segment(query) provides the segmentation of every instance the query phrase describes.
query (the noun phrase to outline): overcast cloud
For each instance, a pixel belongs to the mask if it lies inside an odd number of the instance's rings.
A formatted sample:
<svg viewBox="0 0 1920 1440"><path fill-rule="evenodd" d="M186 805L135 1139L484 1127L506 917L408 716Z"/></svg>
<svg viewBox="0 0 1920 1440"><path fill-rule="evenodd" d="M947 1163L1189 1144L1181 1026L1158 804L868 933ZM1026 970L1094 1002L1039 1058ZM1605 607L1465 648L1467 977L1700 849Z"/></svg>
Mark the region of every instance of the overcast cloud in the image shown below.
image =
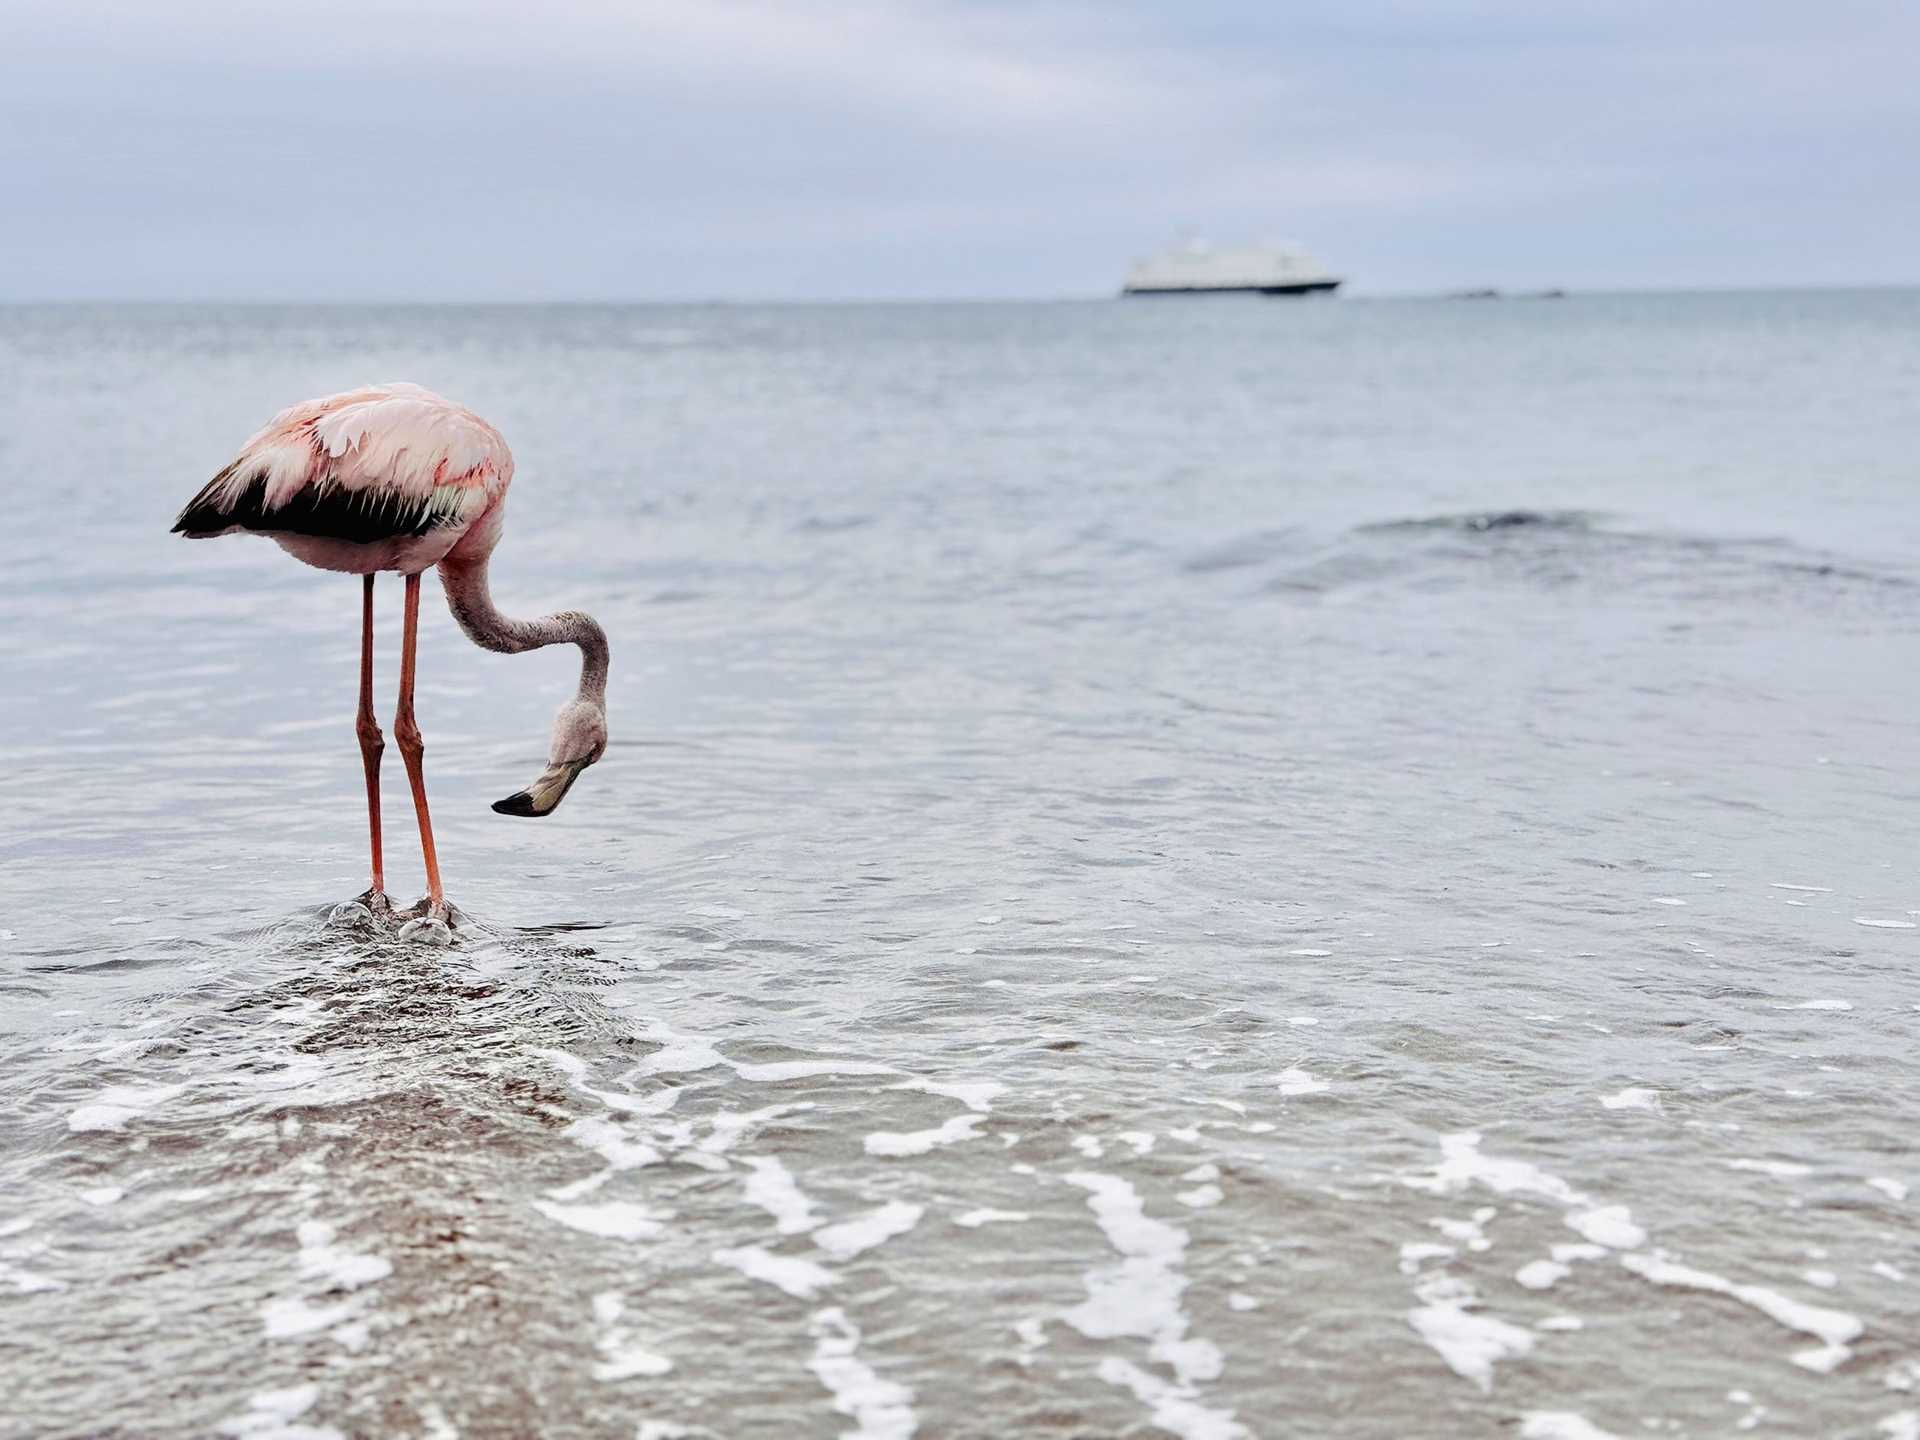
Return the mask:
<svg viewBox="0 0 1920 1440"><path fill-rule="evenodd" d="M1352 0L1348 3L974 4L935 0L475 0L401 4L316 0L294 7L225 0L10 0L0 11L0 295L9 298L430 299L972 297L1101 294L1114 288L1128 259L1189 231L1220 239L1299 238L1362 291L1432 290L1474 285L1607 287L1920 282L1920 5L1846 0L1698 4Z"/></svg>

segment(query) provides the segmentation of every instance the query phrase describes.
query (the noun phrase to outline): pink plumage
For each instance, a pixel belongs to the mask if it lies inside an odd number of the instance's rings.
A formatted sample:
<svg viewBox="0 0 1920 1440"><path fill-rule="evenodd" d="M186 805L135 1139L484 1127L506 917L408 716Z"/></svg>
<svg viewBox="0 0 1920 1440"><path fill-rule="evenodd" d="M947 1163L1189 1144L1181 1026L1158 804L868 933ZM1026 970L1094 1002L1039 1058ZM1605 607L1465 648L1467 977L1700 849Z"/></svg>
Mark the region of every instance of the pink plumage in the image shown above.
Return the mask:
<svg viewBox="0 0 1920 1440"><path fill-rule="evenodd" d="M433 566L502 500L513 475L513 458L501 434L471 411L417 385L390 382L289 406L256 433L183 511L173 529L196 539L243 531L267 534L310 565L356 573L393 569L413 573Z"/></svg>

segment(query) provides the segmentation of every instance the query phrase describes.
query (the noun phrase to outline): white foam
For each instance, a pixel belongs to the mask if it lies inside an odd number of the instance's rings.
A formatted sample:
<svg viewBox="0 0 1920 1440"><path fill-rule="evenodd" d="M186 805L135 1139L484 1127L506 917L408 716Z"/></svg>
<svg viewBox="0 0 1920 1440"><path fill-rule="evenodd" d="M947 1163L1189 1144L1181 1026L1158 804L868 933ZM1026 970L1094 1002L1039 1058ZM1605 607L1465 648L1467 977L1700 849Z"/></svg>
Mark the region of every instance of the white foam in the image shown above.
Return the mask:
<svg viewBox="0 0 1920 1440"><path fill-rule="evenodd" d="M616 1292L603 1292L592 1299L595 1317L607 1329L595 1342L604 1359L594 1367L594 1379L608 1383L639 1377L656 1377L671 1372L674 1363L668 1358L652 1352L634 1341L629 1332L615 1324L624 1312L626 1306Z"/></svg>
<svg viewBox="0 0 1920 1440"><path fill-rule="evenodd" d="M1601 1429L1576 1412L1562 1411L1531 1411L1522 1416L1521 1440L1622 1440L1615 1433Z"/></svg>
<svg viewBox="0 0 1920 1440"><path fill-rule="evenodd" d="M712 1254L714 1261L731 1267L749 1278L768 1283L796 1298L811 1299L822 1289L832 1285L832 1275L815 1261L802 1257L776 1256L758 1245L715 1250Z"/></svg>
<svg viewBox="0 0 1920 1440"><path fill-rule="evenodd" d="M664 1086L652 1094L643 1095L600 1089L585 1083L588 1066L584 1060L565 1051L528 1047L526 1053L547 1061L567 1075L577 1090L599 1100L610 1108L622 1112L658 1115L672 1108L681 1093L678 1087Z"/></svg>
<svg viewBox="0 0 1920 1440"><path fill-rule="evenodd" d="M392 1273L391 1263L382 1257L350 1253L334 1244L335 1232L333 1227L317 1220L299 1224L296 1232L300 1248L298 1258L300 1272L305 1277L324 1281L326 1290L355 1289L382 1280Z"/></svg>
<svg viewBox="0 0 1920 1440"><path fill-rule="evenodd" d="M10 1284L18 1294L57 1292L68 1288L66 1282L53 1277L33 1272L4 1260L0 1260L0 1283Z"/></svg>
<svg viewBox="0 0 1920 1440"><path fill-rule="evenodd" d="M1806 893L1833 893L1830 887L1793 884L1781 882L1771 882L1771 888Z"/></svg>
<svg viewBox="0 0 1920 1440"><path fill-rule="evenodd" d="M1330 1088L1329 1083L1298 1067L1290 1067L1275 1077L1279 1093L1283 1096L1297 1096L1327 1092Z"/></svg>
<svg viewBox="0 0 1920 1440"><path fill-rule="evenodd" d="M561 1132L564 1137L585 1148L602 1156L612 1171L622 1171L658 1163L662 1158L660 1152L651 1145L635 1139L619 1125L596 1116L574 1120Z"/></svg>
<svg viewBox="0 0 1920 1440"><path fill-rule="evenodd" d="M186 1087L181 1084L163 1085L111 1085L98 1092L89 1103L78 1107L68 1116L68 1129L75 1133L121 1130L128 1120L141 1116L182 1092Z"/></svg>
<svg viewBox="0 0 1920 1440"><path fill-rule="evenodd" d="M750 1172L743 1185L743 1195L748 1202L765 1210L776 1219L777 1232L784 1235L802 1233L818 1227L822 1221L814 1213L814 1204L799 1188L791 1174L780 1160L770 1157L742 1157Z"/></svg>
<svg viewBox="0 0 1920 1440"><path fill-rule="evenodd" d="M1475 1290L1464 1281L1441 1273L1427 1276L1416 1286L1415 1295L1425 1303L1408 1313L1409 1324L1455 1373L1471 1381L1484 1393L1491 1392L1494 1363L1530 1353L1536 1340L1529 1331L1493 1317L1471 1314L1470 1309L1480 1303Z"/></svg>
<svg viewBox="0 0 1920 1440"><path fill-rule="evenodd" d="M341 1440L341 1432L330 1427L319 1427L293 1423L319 1400L319 1387L313 1383L288 1388L259 1392L252 1396L246 1413L221 1422L217 1426L220 1433L243 1440Z"/></svg>
<svg viewBox="0 0 1920 1440"><path fill-rule="evenodd" d="M1775 1178L1797 1178L1811 1174L1814 1167L1802 1163L1755 1159L1739 1158L1726 1161L1727 1168L1765 1174Z"/></svg>
<svg viewBox="0 0 1920 1440"><path fill-rule="evenodd" d="M1634 1249L1646 1243L1647 1233L1643 1228L1632 1222L1629 1207L1611 1204L1576 1212L1566 1216L1566 1224L1592 1243L1620 1250Z"/></svg>
<svg viewBox="0 0 1920 1440"><path fill-rule="evenodd" d="M1298 1027L1308 1027L1317 1026L1322 1023L1318 1018L1307 1016L1289 1016L1287 1024Z"/></svg>
<svg viewBox="0 0 1920 1440"><path fill-rule="evenodd" d="M654 1238L661 1233L664 1215L636 1202L614 1200L593 1204L568 1205L544 1200L533 1201L533 1207L548 1218L575 1230L600 1237L630 1241Z"/></svg>
<svg viewBox="0 0 1920 1440"><path fill-rule="evenodd" d="M1217 1164L1210 1162L1204 1162L1182 1173L1178 1178L1195 1183L1204 1183L1218 1181L1221 1173Z"/></svg>
<svg viewBox="0 0 1920 1440"><path fill-rule="evenodd" d="M979 1208L953 1216L954 1223L967 1228L977 1228L986 1224L1024 1222L1031 1218L1030 1212L1001 1210L990 1208Z"/></svg>
<svg viewBox="0 0 1920 1440"><path fill-rule="evenodd" d="M124 1188L114 1185L108 1185L80 1191L80 1198L90 1206L102 1207L116 1203L124 1197Z"/></svg>
<svg viewBox="0 0 1920 1440"><path fill-rule="evenodd" d="M1194 1209L1207 1208L1219 1205L1223 1199L1223 1193L1220 1187L1214 1184L1204 1184L1189 1190L1177 1193L1176 1199L1182 1204Z"/></svg>
<svg viewBox="0 0 1920 1440"><path fill-rule="evenodd" d="M637 1068L641 1074L667 1074L690 1073L728 1064L711 1042L701 1037L684 1035L659 1022L655 1021L635 1029L639 1038L658 1044L662 1047L642 1061Z"/></svg>
<svg viewBox="0 0 1920 1440"><path fill-rule="evenodd" d="M1892 1440L1920 1440L1920 1411L1906 1410L1889 1415L1878 1422L1876 1428Z"/></svg>
<svg viewBox="0 0 1920 1440"><path fill-rule="evenodd" d="M300 1297L286 1297L265 1302L260 1309L265 1334L272 1339L291 1338L328 1329L351 1319L357 1311L353 1301L347 1300L328 1305L313 1306Z"/></svg>
<svg viewBox="0 0 1920 1440"><path fill-rule="evenodd" d="M1030 1317L1018 1321L1011 1327L1021 1342L1014 1358L1022 1367L1030 1367L1038 1349L1049 1343L1044 1333L1044 1323L1039 1317Z"/></svg>
<svg viewBox="0 0 1920 1440"><path fill-rule="evenodd" d="M1730 1297L1755 1309L1782 1326L1823 1341L1822 1348L1797 1353L1792 1358L1795 1363L1820 1372L1830 1371L1852 1354L1847 1343L1859 1337L1864 1328L1857 1316L1797 1301L1762 1286L1737 1284L1716 1275L1681 1265L1657 1255L1623 1254L1621 1265L1655 1283L1671 1287L1695 1289Z"/></svg>
<svg viewBox="0 0 1920 1440"><path fill-rule="evenodd" d="M1515 1272L1515 1280L1524 1287L1535 1290L1546 1290L1570 1273L1570 1266L1552 1260L1540 1259L1528 1263Z"/></svg>
<svg viewBox="0 0 1920 1440"><path fill-rule="evenodd" d="M549 1190L546 1195L557 1201L571 1201L598 1190L617 1173L610 1167L569 1183Z"/></svg>
<svg viewBox="0 0 1920 1440"><path fill-rule="evenodd" d="M1656 1111L1661 1108L1660 1093L1656 1090L1643 1087L1627 1087L1613 1094L1601 1097L1601 1105L1608 1110L1641 1110Z"/></svg>
<svg viewBox="0 0 1920 1440"><path fill-rule="evenodd" d="M1107 1383L1128 1388L1139 1402L1150 1407L1152 1424L1185 1440L1243 1440L1252 1433L1234 1420L1235 1411L1211 1409L1199 1403L1190 1388L1171 1384L1120 1357L1108 1356L1101 1361L1097 1373Z"/></svg>
<svg viewBox="0 0 1920 1440"><path fill-rule="evenodd" d="M1920 924L1913 921L1902 919L1889 919L1862 917L1854 917L1854 923L1863 927L1906 930L1920 928Z"/></svg>
<svg viewBox="0 0 1920 1440"><path fill-rule="evenodd" d="M1239 1292L1230 1292L1226 1298L1228 1307L1235 1312L1247 1312L1260 1308L1260 1302L1253 1297Z"/></svg>
<svg viewBox="0 0 1920 1440"><path fill-rule="evenodd" d="M1776 1004L1772 1008L1780 1010L1849 1011L1853 1009L1852 1004L1844 1000L1827 998L1810 1000L1794 1004Z"/></svg>
<svg viewBox="0 0 1920 1440"><path fill-rule="evenodd" d="M1132 1336L1150 1339L1152 1358L1173 1368L1182 1388L1218 1377L1223 1365L1219 1350L1208 1341L1186 1339L1188 1321L1179 1303L1188 1282L1180 1267L1189 1236L1183 1229L1146 1216L1135 1187L1121 1177L1091 1172L1071 1172L1065 1181L1089 1192L1088 1204L1104 1234L1122 1257L1118 1264L1098 1266L1085 1275L1089 1298L1061 1317L1090 1339Z"/></svg>
<svg viewBox="0 0 1920 1440"><path fill-rule="evenodd" d="M1571 1315L1557 1315L1544 1318L1537 1322L1535 1328L1542 1331L1564 1332L1577 1331L1584 1328L1584 1321L1579 1317Z"/></svg>
<svg viewBox="0 0 1920 1440"><path fill-rule="evenodd" d="M875 1132L865 1136L864 1149L870 1155L900 1157L927 1153L933 1149L975 1138L977 1127L984 1123L985 1117L977 1112L951 1118L935 1129L915 1132Z"/></svg>
<svg viewBox="0 0 1920 1440"><path fill-rule="evenodd" d="M791 1114L809 1111L815 1108L811 1101L789 1104L779 1104L748 1112L728 1110L720 1112L711 1121L709 1134L700 1141L693 1152L680 1156L684 1160L692 1160L694 1154L717 1157L731 1150L739 1140L759 1125Z"/></svg>
<svg viewBox="0 0 1920 1440"><path fill-rule="evenodd" d="M882 1378L856 1355L861 1333L837 1306L816 1311L808 1325L816 1343L809 1366L832 1396L833 1409L855 1420L857 1429L846 1433L842 1440L910 1440L918 1426L912 1407L914 1392L905 1385Z"/></svg>
<svg viewBox="0 0 1920 1440"><path fill-rule="evenodd" d="M1684 907L1688 903L1683 899L1676 897L1661 896L1652 898L1652 903L1673 907Z"/></svg>
<svg viewBox="0 0 1920 1440"><path fill-rule="evenodd" d="M1286 953L1293 957L1310 957L1317 958L1330 956L1332 952L1326 949L1316 948L1293 948Z"/></svg>
<svg viewBox="0 0 1920 1440"><path fill-rule="evenodd" d="M1476 1182L1500 1194L1531 1193L1567 1205L1585 1204L1585 1197L1562 1180L1525 1161L1484 1157L1478 1151L1482 1136L1473 1131L1440 1136L1441 1161L1428 1176L1401 1176L1402 1184L1434 1194L1458 1193Z"/></svg>
<svg viewBox="0 0 1920 1440"><path fill-rule="evenodd" d="M1906 1200L1910 1189L1904 1182L1888 1177L1870 1177L1864 1182L1869 1186L1885 1194L1888 1198L1897 1202Z"/></svg>
<svg viewBox="0 0 1920 1440"><path fill-rule="evenodd" d="M895 1237L911 1231L919 1222L924 1212L922 1206L897 1200L888 1202L862 1216L820 1230L813 1236L815 1244L839 1261L846 1261Z"/></svg>
<svg viewBox="0 0 1920 1440"><path fill-rule="evenodd" d="M989 1080L975 1081L939 1081L917 1076L887 1088L894 1090L922 1092L956 1100L971 1110L982 1113L988 1112L994 1099L1006 1092L1008 1087L1001 1082Z"/></svg>
<svg viewBox="0 0 1920 1440"><path fill-rule="evenodd" d="M1450 1259L1457 1253L1455 1247L1434 1242L1406 1242L1399 1247L1399 1268L1404 1275L1417 1273L1422 1263L1429 1259Z"/></svg>
<svg viewBox="0 0 1920 1440"><path fill-rule="evenodd" d="M1484 1233L1484 1225L1498 1213L1493 1207L1481 1207L1468 1219L1458 1220L1447 1217L1434 1217L1427 1222L1450 1240L1466 1244L1469 1250L1479 1252L1490 1249L1492 1242Z"/></svg>
<svg viewBox="0 0 1920 1440"><path fill-rule="evenodd" d="M1567 1265L1576 1260L1600 1260L1606 1258L1610 1252L1605 1246L1595 1243L1559 1243L1551 1246L1550 1251L1553 1261Z"/></svg>
<svg viewBox="0 0 1920 1440"><path fill-rule="evenodd" d="M773 1083L830 1076L879 1076L899 1073L894 1067L870 1062L822 1060L754 1063L733 1063L732 1068L742 1079L759 1083Z"/></svg>

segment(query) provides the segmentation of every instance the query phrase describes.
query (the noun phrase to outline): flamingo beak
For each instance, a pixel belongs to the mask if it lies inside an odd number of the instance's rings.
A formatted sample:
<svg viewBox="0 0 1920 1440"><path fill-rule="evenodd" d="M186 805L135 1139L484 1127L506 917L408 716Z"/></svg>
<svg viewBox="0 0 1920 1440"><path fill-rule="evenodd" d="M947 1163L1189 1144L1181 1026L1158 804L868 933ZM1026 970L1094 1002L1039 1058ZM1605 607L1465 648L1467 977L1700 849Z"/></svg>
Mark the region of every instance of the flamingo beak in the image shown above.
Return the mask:
<svg viewBox="0 0 1920 1440"><path fill-rule="evenodd" d="M493 804L491 808L497 813L523 817L542 817L556 809L582 771L593 762L589 759L550 764L528 787Z"/></svg>

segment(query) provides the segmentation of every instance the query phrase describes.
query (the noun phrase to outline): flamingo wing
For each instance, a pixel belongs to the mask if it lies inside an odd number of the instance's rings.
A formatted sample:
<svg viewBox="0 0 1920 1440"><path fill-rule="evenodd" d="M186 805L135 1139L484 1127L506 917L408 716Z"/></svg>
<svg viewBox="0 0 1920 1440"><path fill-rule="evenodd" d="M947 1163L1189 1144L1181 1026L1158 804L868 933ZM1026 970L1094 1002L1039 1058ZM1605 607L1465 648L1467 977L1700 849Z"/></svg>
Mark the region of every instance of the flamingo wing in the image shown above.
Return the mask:
<svg viewBox="0 0 1920 1440"><path fill-rule="evenodd" d="M512 476L512 455L499 433L467 409L417 385L394 383L333 395L288 408L247 441L238 455L185 506L172 530L196 539L242 530L315 536L361 544L421 535L442 527L472 523L506 487Z"/></svg>

